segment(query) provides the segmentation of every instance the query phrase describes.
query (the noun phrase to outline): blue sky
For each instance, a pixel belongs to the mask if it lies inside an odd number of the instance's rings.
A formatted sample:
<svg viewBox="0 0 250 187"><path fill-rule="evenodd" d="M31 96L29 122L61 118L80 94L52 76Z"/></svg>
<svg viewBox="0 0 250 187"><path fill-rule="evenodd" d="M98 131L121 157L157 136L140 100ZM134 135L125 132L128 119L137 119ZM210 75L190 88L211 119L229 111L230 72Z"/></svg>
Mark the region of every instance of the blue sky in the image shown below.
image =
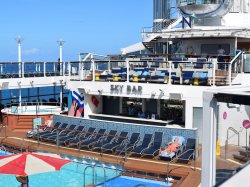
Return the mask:
<svg viewBox="0 0 250 187"><path fill-rule="evenodd" d="M22 61L56 61L59 56L59 47L56 41L61 38L66 41L63 50L63 60L77 60L79 52L91 52L101 54L116 54L120 53L120 48L125 47L131 44L141 41L141 31L143 27L152 26L152 22L153 0L127 0L123 1L119 0L9 0L1 2L0 11L1 34L0 37L0 61L17 61L17 44L15 40L19 34L24 40L22 46Z"/></svg>

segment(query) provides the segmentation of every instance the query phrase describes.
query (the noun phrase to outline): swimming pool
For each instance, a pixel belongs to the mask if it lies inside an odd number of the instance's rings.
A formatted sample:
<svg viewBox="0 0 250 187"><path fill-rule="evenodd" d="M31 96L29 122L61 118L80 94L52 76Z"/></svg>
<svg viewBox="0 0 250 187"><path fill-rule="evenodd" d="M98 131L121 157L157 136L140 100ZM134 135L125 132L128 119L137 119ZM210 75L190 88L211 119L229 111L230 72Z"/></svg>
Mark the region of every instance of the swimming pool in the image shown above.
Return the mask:
<svg viewBox="0 0 250 187"><path fill-rule="evenodd" d="M84 187L84 171L87 166L85 177L85 186L93 184L93 172L92 167L87 167L89 166L96 165L95 170L95 184L99 184L104 182L104 171L103 167L105 168L106 180L109 180L119 175L119 170L116 170L116 166L108 163L99 162L94 160L86 159L79 159L74 162L69 163L62 167L60 171L56 172L52 172L34 175L29 176L29 185L32 187ZM16 187L20 185L20 183L16 181L15 175L8 175L0 174L0 187ZM4 153L0 154L4 156Z"/></svg>
<svg viewBox="0 0 250 187"><path fill-rule="evenodd" d="M67 164L61 168L61 170L57 172L53 172L45 173L34 175L29 176L29 185L32 187L80 187L87 186L93 184L93 179L95 184L100 184L96 187L102 187L105 180L106 187L129 187L140 186L155 187L164 186L169 187L172 185L165 182L126 176L120 176L120 171L123 171L123 167L120 165L102 162L95 160L84 158L77 158L72 156L62 155L60 157L72 160L72 162ZM10 175L0 174L0 187L16 187L20 185L20 183L16 181L15 175ZM0 156L11 154L3 150L0 150ZM93 174L93 166L95 166L94 175ZM85 172L85 179L84 176L84 170Z"/></svg>
<svg viewBox="0 0 250 187"><path fill-rule="evenodd" d="M172 184L165 182L161 181L157 181L153 180L139 178L135 177L124 176L121 176L114 178L106 182L106 186L119 187L133 187L137 186L144 187L161 187L159 186L170 187L171 185ZM103 185L99 185L96 187L100 187Z"/></svg>

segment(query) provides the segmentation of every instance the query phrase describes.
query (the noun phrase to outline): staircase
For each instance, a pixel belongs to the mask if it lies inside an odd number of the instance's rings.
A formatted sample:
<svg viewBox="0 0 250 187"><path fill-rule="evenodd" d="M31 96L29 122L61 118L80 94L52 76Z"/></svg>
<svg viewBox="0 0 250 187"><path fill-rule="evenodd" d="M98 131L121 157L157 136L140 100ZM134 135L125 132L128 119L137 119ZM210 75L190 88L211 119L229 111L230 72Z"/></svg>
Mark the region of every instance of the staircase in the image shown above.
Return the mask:
<svg viewBox="0 0 250 187"><path fill-rule="evenodd" d="M34 116L30 116L22 115L23 116L19 116L17 120L17 123L15 129L18 130L28 130L32 129L32 127Z"/></svg>
<svg viewBox="0 0 250 187"><path fill-rule="evenodd" d="M141 35L143 35L143 44L145 47L147 49L152 52L153 52L154 46L154 42L155 42L160 38L158 34L157 33L161 32L165 29L169 29L179 24L179 22L183 19L177 18L179 19L166 19L162 22L155 24L152 28L151 32L149 33L145 33L145 32Z"/></svg>

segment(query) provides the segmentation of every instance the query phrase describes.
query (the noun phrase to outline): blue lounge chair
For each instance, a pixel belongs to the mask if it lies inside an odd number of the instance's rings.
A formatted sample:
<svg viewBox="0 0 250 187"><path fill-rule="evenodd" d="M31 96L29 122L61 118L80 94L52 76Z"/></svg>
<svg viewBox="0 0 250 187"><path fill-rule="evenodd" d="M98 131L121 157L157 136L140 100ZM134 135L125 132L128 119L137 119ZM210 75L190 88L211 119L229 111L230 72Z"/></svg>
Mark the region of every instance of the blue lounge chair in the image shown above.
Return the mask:
<svg viewBox="0 0 250 187"><path fill-rule="evenodd" d="M120 154L125 153L134 148L138 142L140 138L140 133L132 133L131 137L130 137L129 141L123 141L125 142L121 145L117 147L115 151Z"/></svg>
<svg viewBox="0 0 250 187"><path fill-rule="evenodd" d="M54 126L52 128L48 127L44 130L46 131L40 132L38 135L38 133L33 135L34 140L35 139L38 139L38 136L40 136L44 135L49 134L53 131L60 127L61 125L61 123L60 122L56 122Z"/></svg>
<svg viewBox="0 0 250 187"><path fill-rule="evenodd" d="M130 155L135 155L133 154L137 155L141 155L141 152L148 147L152 139L152 136L154 135L150 134L145 134L143 139L140 145L136 146L135 148L131 150Z"/></svg>
<svg viewBox="0 0 250 187"><path fill-rule="evenodd" d="M70 125L70 126L66 128L61 130L57 135L57 133L54 135L48 136L47 138L43 138L43 140L51 142L56 142L57 136L60 140L60 137L62 137L66 136L75 129L76 125Z"/></svg>
<svg viewBox="0 0 250 187"><path fill-rule="evenodd" d="M57 131L61 132L62 130L66 130L64 129L69 125L67 123L63 123L60 127L54 130L50 133L49 134L41 135L40 138L42 141L46 139L48 138L46 137L52 136L57 134Z"/></svg>
<svg viewBox="0 0 250 187"><path fill-rule="evenodd" d="M68 143L68 147L78 147L78 144L83 141L86 140L93 135L96 129L97 128L90 127L87 132L83 133L82 133L74 138L75 139L71 139Z"/></svg>
<svg viewBox="0 0 250 187"><path fill-rule="evenodd" d="M167 153L168 152L162 152L159 154L159 158L162 160L172 160L178 153L182 152L183 148L185 145L185 138L181 136L176 136L172 136L172 138L171 142L174 142L176 138L177 137L179 137L179 140L178 141L180 145L175 152L171 152ZM169 144L170 143L167 143L167 147Z"/></svg>
<svg viewBox="0 0 250 187"><path fill-rule="evenodd" d="M115 148L122 144L127 138L128 132L126 132L122 131L118 137L115 137L114 141L110 143L106 144L102 147L102 152L109 151L114 152Z"/></svg>
<svg viewBox="0 0 250 187"><path fill-rule="evenodd" d="M78 126L76 130L71 131L67 136L60 137L59 140L59 144L63 144L66 145L67 143L68 142L78 136L83 132L84 128L84 126Z"/></svg>
<svg viewBox="0 0 250 187"><path fill-rule="evenodd" d="M156 157L154 156L158 155L159 151L161 147L162 142L163 132L155 132L154 137L154 139L150 146L142 151L141 156L141 157L146 156L146 155Z"/></svg>
<svg viewBox="0 0 250 187"><path fill-rule="evenodd" d="M105 145L111 142L115 137L117 133L117 131L115 130L110 130L110 132L106 135L104 136L96 142L95 142L90 146L92 146L92 150L100 149Z"/></svg>
<svg viewBox="0 0 250 187"><path fill-rule="evenodd" d="M180 155L177 160L177 162L183 162L187 163L188 162L192 159L194 159L195 153L196 140L192 138L188 138L185 147L184 145L184 149L183 151Z"/></svg>
<svg viewBox="0 0 250 187"><path fill-rule="evenodd" d="M84 140L80 142L79 141L78 147L79 149L84 148L88 148L89 150L92 145L93 144L97 142L103 137L106 130L107 129L101 129L97 132L98 133L91 136L91 137L86 140Z"/></svg>

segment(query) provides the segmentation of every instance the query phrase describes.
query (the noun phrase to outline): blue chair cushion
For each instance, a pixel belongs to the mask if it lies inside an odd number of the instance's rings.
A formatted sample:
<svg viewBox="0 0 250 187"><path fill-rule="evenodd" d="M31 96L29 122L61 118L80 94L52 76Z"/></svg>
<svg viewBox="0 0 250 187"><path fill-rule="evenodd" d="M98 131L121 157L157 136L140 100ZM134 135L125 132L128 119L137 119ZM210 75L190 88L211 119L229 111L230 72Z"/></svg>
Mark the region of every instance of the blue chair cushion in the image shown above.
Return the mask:
<svg viewBox="0 0 250 187"><path fill-rule="evenodd" d="M135 74L139 76L142 74L142 71L135 71Z"/></svg>
<svg viewBox="0 0 250 187"><path fill-rule="evenodd" d="M149 74L149 72L147 71L145 71L141 74L144 76L148 76Z"/></svg>

